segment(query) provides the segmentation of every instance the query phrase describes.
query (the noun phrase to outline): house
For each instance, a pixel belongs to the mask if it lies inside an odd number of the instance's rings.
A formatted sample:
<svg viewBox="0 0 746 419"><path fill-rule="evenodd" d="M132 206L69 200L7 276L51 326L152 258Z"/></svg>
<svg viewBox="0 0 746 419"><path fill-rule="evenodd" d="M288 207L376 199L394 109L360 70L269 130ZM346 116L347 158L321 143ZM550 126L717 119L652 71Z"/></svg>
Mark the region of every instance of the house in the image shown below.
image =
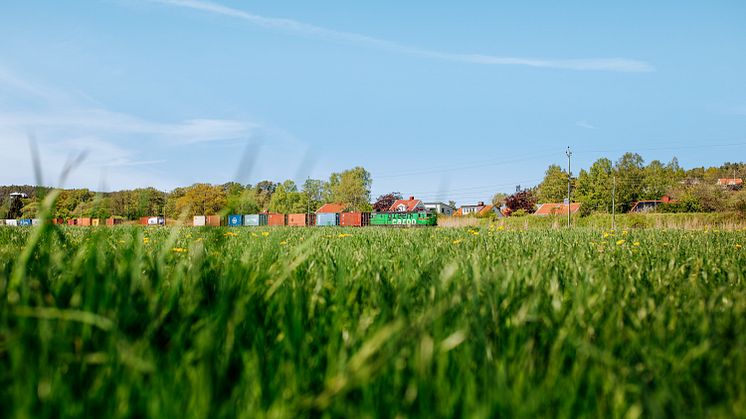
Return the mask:
<svg viewBox="0 0 746 419"><path fill-rule="evenodd" d="M389 209L390 212L406 212L421 211L427 209L421 200L417 199L416 200L414 196L410 196L409 199L400 199L395 201Z"/></svg>
<svg viewBox="0 0 746 419"><path fill-rule="evenodd" d="M347 206L347 205L340 203L329 203L322 205L316 212L317 214L324 213L340 213L344 211Z"/></svg>
<svg viewBox="0 0 746 419"><path fill-rule="evenodd" d="M568 212L568 204L562 203L546 203L544 204L540 204L538 209L535 211L534 215L542 216L555 215L566 215ZM579 203L569 203L569 209L571 214L575 214L580 210L581 204Z"/></svg>
<svg viewBox="0 0 746 419"><path fill-rule="evenodd" d="M486 206L484 202L479 202L475 205L463 205L456 211L455 216L478 215Z"/></svg>
<svg viewBox="0 0 746 419"><path fill-rule="evenodd" d="M651 212L656 210L660 205L668 203L674 202L671 198L667 196L663 196L660 200L643 200L635 202L631 208L630 212L634 213L638 213Z"/></svg>
<svg viewBox="0 0 746 419"><path fill-rule="evenodd" d="M497 217L501 218L504 217L504 213L502 212L502 208L499 207L491 204L488 204L483 207L477 214L477 216L481 217L485 217L489 215L490 213L494 213Z"/></svg>
<svg viewBox="0 0 746 419"><path fill-rule="evenodd" d="M428 203L424 203L425 208L437 214L443 214L441 215L451 216L455 212L455 208L445 203L441 202L430 202Z"/></svg>
<svg viewBox="0 0 746 419"><path fill-rule="evenodd" d="M740 190L743 186L743 178L722 178L717 180L717 185L733 190Z"/></svg>

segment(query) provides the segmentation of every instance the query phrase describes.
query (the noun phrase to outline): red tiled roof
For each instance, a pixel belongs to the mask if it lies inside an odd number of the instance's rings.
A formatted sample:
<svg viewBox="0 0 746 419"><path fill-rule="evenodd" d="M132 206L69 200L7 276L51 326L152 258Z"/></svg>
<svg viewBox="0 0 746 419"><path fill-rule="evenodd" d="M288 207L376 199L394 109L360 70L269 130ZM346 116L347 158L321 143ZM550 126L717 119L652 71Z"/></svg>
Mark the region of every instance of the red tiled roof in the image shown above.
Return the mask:
<svg viewBox="0 0 746 419"><path fill-rule="evenodd" d="M567 214L568 209L568 205L563 203L547 203L543 204L540 204L540 206L534 214L535 215L558 215ZM580 208L581 204L579 203L570 203L570 211L572 214L577 213Z"/></svg>
<svg viewBox="0 0 746 419"><path fill-rule="evenodd" d="M401 205L403 205L407 208L403 211L414 211L419 204L421 206L422 202L421 200L410 197L410 199L404 199L396 200L392 205L388 211L395 212L401 212L397 208Z"/></svg>
<svg viewBox="0 0 746 419"><path fill-rule="evenodd" d="M490 204L483 206L478 212L478 215L484 215L488 213L493 210L494 205Z"/></svg>
<svg viewBox="0 0 746 419"><path fill-rule="evenodd" d="M717 185L739 185L743 184L743 179L741 178L720 178L722 179L718 179Z"/></svg>
<svg viewBox="0 0 746 419"><path fill-rule="evenodd" d="M346 205L345 204L337 203L328 203L323 205L315 212L318 213L339 213L343 212L346 207Z"/></svg>
<svg viewBox="0 0 746 419"><path fill-rule="evenodd" d="M463 212L461 208L460 208L452 214L454 215L452 216L462 216L463 214Z"/></svg>

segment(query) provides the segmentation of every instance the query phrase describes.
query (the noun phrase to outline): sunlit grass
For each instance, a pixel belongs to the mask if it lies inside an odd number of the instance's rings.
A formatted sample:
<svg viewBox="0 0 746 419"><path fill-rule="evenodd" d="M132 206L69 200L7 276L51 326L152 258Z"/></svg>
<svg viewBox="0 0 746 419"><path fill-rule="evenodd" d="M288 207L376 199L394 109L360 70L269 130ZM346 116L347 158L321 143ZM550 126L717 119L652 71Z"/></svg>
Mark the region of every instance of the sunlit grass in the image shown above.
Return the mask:
<svg viewBox="0 0 746 419"><path fill-rule="evenodd" d="M737 417L746 414L746 257L744 232L625 230L527 230L494 224L460 229L226 228L49 228L27 249L32 229L0 228L0 398L5 416L122 417L234 417L375 416L558 417L689 416Z"/></svg>

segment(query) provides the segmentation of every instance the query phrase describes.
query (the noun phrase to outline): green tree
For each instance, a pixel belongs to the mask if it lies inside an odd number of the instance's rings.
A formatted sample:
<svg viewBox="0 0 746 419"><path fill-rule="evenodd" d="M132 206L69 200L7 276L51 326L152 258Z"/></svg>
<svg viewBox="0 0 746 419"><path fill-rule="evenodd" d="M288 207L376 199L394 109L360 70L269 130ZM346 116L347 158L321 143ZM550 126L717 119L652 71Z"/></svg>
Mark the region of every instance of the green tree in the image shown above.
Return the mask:
<svg viewBox="0 0 746 419"><path fill-rule="evenodd" d="M616 188L616 200L618 203L618 208L623 212L629 211L633 204L641 198L645 183L644 161L640 155L635 153L625 153L617 162L615 168L617 177Z"/></svg>
<svg viewBox="0 0 746 419"><path fill-rule="evenodd" d="M556 165L550 165L546 171L544 179L539 186L538 195L537 197L541 203L561 202L568 197L567 196L568 175L566 171L562 170L560 166Z"/></svg>
<svg viewBox="0 0 746 419"><path fill-rule="evenodd" d="M180 214L186 212L189 216L198 215L209 215L216 214L222 211L227 203L225 190L220 186L214 186L209 184L197 183L185 189L184 195L177 199L175 209L176 213Z"/></svg>
<svg viewBox="0 0 746 419"><path fill-rule="evenodd" d="M328 183L322 180L312 179L307 179L302 186L302 191L306 196L307 206L312 213L321 206L325 201L326 192L328 189Z"/></svg>
<svg viewBox="0 0 746 419"><path fill-rule="evenodd" d="M370 173L362 167L357 167L338 173L332 173L329 182L330 201L345 203L353 211L370 211L372 207L370 203L370 191L372 180Z"/></svg>
<svg viewBox="0 0 746 419"><path fill-rule="evenodd" d="M614 172L611 160L605 158L601 158L594 162L588 172L581 170L577 180L577 187L575 195L578 201L582 203L583 212L603 212L610 211L611 207L611 199L612 185Z"/></svg>

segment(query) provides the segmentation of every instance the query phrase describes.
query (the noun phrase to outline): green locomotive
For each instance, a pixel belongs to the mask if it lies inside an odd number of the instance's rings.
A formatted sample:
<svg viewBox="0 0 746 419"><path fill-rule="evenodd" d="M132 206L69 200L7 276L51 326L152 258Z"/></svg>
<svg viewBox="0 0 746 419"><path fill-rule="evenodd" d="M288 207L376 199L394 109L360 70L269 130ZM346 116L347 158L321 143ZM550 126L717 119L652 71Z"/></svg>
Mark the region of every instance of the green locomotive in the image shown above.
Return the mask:
<svg viewBox="0 0 746 419"><path fill-rule="evenodd" d="M370 226L437 226L437 216L433 213L425 211L417 211L415 212L386 212L372 213L370 216Z"/></svg>

